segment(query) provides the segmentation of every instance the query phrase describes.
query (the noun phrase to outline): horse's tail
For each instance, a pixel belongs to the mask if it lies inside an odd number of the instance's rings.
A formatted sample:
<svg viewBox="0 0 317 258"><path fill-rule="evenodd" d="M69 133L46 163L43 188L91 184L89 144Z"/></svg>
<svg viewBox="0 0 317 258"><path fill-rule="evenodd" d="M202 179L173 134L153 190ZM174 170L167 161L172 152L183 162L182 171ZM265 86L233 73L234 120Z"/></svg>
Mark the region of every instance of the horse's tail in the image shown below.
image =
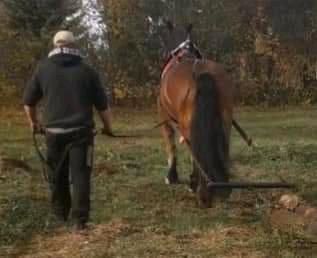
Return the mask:
<svg viewBox="0 0 317 258"><path fill-rule="evenodd" d="M196 78L197 89L194 102L194 107L191 125L191 131L190 142L193 154L195 159L198 164L198 170L203 169L210 179L216 182L225 182L229 181L228 166L229 144L226 136L225 129L220 108L219 94L213 77L207 73L203 73Z"/></svg>

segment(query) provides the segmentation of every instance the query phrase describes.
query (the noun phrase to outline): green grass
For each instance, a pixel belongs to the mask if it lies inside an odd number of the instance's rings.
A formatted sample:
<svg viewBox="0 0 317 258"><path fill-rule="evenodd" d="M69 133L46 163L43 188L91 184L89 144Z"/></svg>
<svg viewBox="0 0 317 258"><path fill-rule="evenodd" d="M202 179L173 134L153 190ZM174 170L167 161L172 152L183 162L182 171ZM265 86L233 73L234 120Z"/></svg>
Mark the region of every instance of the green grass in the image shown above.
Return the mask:
<svg viewBox="0 0 317 258"><path fill-rule="evenodd" d="M163 183L166 170L166 159L159 130L146 130L158 122L155 110L137 111L117 109L114 115L114 127L117 132L132 134L143 133L144 138L112 139L102 136L96 136L95 167L92 194L92 212L91 217L95 230L88 236L75 240L68 227L62 227L50 216L47 187L41 176L39 163L33 148L29 132L21 113L13 112L4 116L5 123L0 123L0 155L24 161L33 167L33 171L27 172L13 167L0 170L0 252L4 257L29 255L30 257L107 257L313 257L316 249L300 231L291 232L273 228L269 225L267 215L272 201L282 191L235 191L229 202L225 204L218 204L210 209L200 209L197 205L195 196L188 191L186 184L168 186ZM232 173L235 180L254 180L277 181L281 178L297 185L296 193L313 205L317 205L317 108L293 109L287 110L242 110L236 114L237 119L257 145L254 149L248 148L235 131L232 136ZM179 146L179 174L184 182L188 181L190 170L190 158L184 146ZM80 249L74 254L66 247L73 245ZM66 237L75 241L57 241Z"/></svg>

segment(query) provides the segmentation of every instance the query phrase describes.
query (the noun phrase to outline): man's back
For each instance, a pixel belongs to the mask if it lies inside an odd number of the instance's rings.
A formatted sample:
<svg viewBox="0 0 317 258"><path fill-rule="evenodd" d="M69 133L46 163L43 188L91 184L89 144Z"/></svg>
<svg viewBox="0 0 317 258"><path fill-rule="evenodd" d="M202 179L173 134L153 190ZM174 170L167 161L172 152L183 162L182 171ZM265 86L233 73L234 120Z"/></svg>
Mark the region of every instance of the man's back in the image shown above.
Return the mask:
<svg viewBox="0 0 317 258"><path fill-rule="evenodd" d="M94 127L92 111L93 105L99 110L103 110L107 108L107 103L104 91L102 87L97 73L87 65L82 62L82 58L78 55L61 53L57 52L40 63L29 85L25 92L24 99L25 104L35 105L39 99L43 97L44 101L44 112L45 126L49 128L65 128L90 127Z"/></svg>

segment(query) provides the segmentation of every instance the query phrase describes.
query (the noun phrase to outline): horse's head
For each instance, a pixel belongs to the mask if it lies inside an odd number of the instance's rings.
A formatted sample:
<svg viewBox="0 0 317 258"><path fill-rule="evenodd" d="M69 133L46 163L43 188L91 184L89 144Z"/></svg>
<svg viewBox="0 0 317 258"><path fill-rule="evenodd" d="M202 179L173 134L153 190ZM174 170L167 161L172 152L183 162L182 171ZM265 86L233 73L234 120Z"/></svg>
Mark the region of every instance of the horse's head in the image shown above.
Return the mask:
<svg viewBox="0 0 317 258"><path fill-rule="evenodd" d="M193 26L194 25L190 24L184 27L176 26L170 21L165 21L166 30L163 33L162 37L161 37L163 45L164 51L164 56L167 57L171 54L177 52L180 48L185 49L186 49L190 52L196 56L201 57L199 52L197 48L192 41L192 32Z"/></svg>

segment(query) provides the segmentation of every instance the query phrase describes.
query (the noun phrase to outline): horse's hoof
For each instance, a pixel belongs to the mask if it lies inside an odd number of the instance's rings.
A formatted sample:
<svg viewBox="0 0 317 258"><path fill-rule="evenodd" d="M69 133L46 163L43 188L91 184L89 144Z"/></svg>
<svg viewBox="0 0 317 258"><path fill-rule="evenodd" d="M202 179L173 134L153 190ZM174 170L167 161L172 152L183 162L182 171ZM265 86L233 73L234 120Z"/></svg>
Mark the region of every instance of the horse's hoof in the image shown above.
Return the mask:
<svg viewBox="0 0 317 258"><path fill-rule="evenodd" d="M196 193L197 191L197 187L190 185L187 186L188 191L192 193Z"/></svg>
<svg viewBox="0 0 317 258"><path fill-rule="evenodd" d="M177 179L171 179L167 177L165 177L165 184L170 185L174 184L178 184L179 182L179 180Z"/></svg>
<svg viewBox="0 0 317 258"><path fill-rule="evenodd" d="M192 188L189 186L188 186L185 188L189 191L187 192L194 193L197 192Z"/></svg>
<svg viewBox="0 0 317 258"><path fill-rule="evenodd" d="M199 207L202 208L211 208L213 203L212 204L213 198L212 193L211 193L207 190L206 185L199 184L197 188L196 193L198 204Z"/></svg>
<svg viewBox="0 0 317 258"><path fill-rule="evenodd" d="M189 191L193 192L191 193L196 193L197 191L197 183L190 182L188 186Z"/></svg>

